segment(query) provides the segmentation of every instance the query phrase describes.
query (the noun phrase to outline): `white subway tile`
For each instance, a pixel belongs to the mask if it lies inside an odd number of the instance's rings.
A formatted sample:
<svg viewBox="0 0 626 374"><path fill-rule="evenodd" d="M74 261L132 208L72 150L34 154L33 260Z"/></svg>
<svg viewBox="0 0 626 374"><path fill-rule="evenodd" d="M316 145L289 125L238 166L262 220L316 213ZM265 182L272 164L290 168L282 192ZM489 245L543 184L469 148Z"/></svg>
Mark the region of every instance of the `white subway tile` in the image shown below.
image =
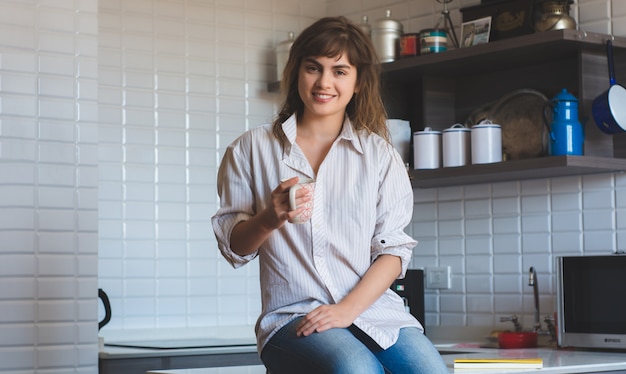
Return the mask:
<svg viewBox="0 0 626 374"><path fill-rule="evenodd" d="M485 254L492 253L492 242L490 236L466 236L465 239L466 242L465 245L466 250L465 251L466 256L469 257L475 254Z"/></svg>
<svg viewBox="0 0 626 374"><path fill-rule="evenodd" d="M521 209L524 214L541 213L549 214L550 208L550 194L546 194L542 196L522 196L521 203Z"/></svg>
<svg viewBox="0 0 626 374"><path fill-rule="evenodd" d="M75 43L75 39L74 34L69 33L51 32L41 32L38 36L38 44L39 48L42 52L46 52L60 54L66 54L70 55L74 53L75 49L74 47Z"/></svg>
<svg viewBox="0 0 626 374"><path fill-rule="evenodd" d="M33 360L35 349L33 345L29 345L27 346L19 346L3 348L0 348L0 370L11 370L15 371L19 370L26 371L33 368Z"/></svg>
<svg viewBox="0 0 626 374"><path fill-rule="evenodd" d="M76 219L74 211L70 210L63 210L39 209L37 213L38 219L38 228L41 230L52 230L56 231L60 230L67 231L73 231L75 227Z"/></svg>
<svg viewBox="0 0 626 374"><path fill-rule="evenodd" d="M0 230L34 230L35 226L35 213L29 208L8 208L4 207L0 209Z"/></svg>
<svg viewBox="0 0 626 374"><path fill-rule="evenodd" d="M514 234L494 234L493 239L493 250L494 254L503 254L510 253L521 254L521 236Z"/></svg>
<svg viewBox="0 0 626 374"><path fill-rule="evenodd" d="M579 22L582 24L586 24L592 22L607 22L610 18L610 0L599 0L591 2L591 1L579 4L578 8L579 10Z"/></svg>
<svg viewBox="0 0 626 374"><path fill-rule="evenodd" d="M551 221L549 215L539 214L534 215L523 215L521 225L523 234L526 233L534 233L551 232Z"/></svg>
<svg viewBox="0 0 626 374"><path fill-rule="evenodd" d="M70 143L44 142L40 142L38 145L39 161L42 162L56 164L74 164L76 160L76 154L75 145Z"/></svg>
<svg viewBox="0 0 626 374"><path fill-rule="evenodd" d="M492 261L491 257L489 253L485 254L473 253L469 256L466 256L465 261L465 271L467 275L472 274L491 274L493 271Z"/></svg>
<svg viewBox="0 0 626 374"><path fill-rule="evenodd" d="M0 207L32 207L35 203L35 193L34 186L26 186L8 185L4 185L0 184ZM4 244L4 241L1 242Z"/></svg>
<svg viewBox="0 0 626 374"><path fill-rule="evenodd" d="M58 164L39 164L37 168L37 175L40 186L41 185L70 186L75 184L75 174L76 172L75 165L69 163L64 165ZM65 152L69 152L66 148ZM66 157L70 157L67 153Z"/></svg>
<svg viewBox="0 0 626 374"><path fill-rule="evenodd" d="M589 191L585 190L582 195L583 209L587 210L592 209L613 209L615 205L614 200L614 194L608 191L604 190L593 190Z"/></svg>
<svg viewBox="0 0 626 374"><path fill-rule="evenodd" d="M548 254L551 247L550 232L544 233L524 233L522 237L522 249L523 253L541 253Z"/></svg>
<svg viewBox="0 0 626 374"><path fill-rule="evenodd" d="M493 232L491 223L493 221L489 218L478 218L474 219L470 218L465 220L465 235L489 235Z"/></svg>
<svg viewBox="0 0 626 374"><path fill-rule="evenodd" d="M39 233L38 238L38 252L42 254L73 254L76 250L75 239L75 235L72 231L64 232L52 232L48 231Z"/></svg>
<svg viewBox="0 0 626 374"><path fill-rule="evenodd" d="M586 231L584 234L584 250L585 254L590 254L603 253L608 254L612 252L616 245L615 241L616 237L614 232L607 229L602 231Z"/></svg>
<svg viewBox="0 0 626 374"><path fill-rule="evenodd" d="M497 217L492 220L493 224L493 234L517 234L521 233L521 218L518 216L509 216L507 217L503 216L501 217Z"/></svg>

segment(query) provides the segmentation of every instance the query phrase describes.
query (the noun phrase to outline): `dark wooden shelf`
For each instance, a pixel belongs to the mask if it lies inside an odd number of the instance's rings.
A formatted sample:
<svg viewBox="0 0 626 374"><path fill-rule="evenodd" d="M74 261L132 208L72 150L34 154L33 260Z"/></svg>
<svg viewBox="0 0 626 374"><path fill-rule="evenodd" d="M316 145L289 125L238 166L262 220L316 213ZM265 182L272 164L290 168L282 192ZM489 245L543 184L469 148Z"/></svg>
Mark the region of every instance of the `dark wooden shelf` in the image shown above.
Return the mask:
<svg viewBox="0 0 626 374"><path fill-rule="evenodd" d="M536 33L465 48L454 49L441 53L436 53L404 58L388 63L382 64L383 80L412 80L424 75L435 76L455 77L494 71L500 69L508 69L577 57L581 50L596 50L602 53L606 50L607 35L574 30L557 30L548 32ZM615 49L615 58L620 59L626 47L626 37L613 37L613 45Z"/></svg>
<svg viewBox="0 0 626 374"><path fill-rule="evenodd" d="M626 171L626 159L605 157L585 156L550 156L544 157L487 164L470 165L458 167L423 170L410 170L410 176L413 187L425 188L500 182L533 179L559 177L594 174Z"/></svg>

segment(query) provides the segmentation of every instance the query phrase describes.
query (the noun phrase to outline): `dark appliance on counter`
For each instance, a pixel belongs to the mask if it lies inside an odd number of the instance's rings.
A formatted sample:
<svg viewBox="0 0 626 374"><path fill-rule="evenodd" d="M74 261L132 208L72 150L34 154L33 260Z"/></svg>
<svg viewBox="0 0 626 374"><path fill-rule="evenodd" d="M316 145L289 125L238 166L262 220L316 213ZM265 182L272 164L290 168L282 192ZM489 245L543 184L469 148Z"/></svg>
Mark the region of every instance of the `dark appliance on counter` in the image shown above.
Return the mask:
<svg viewBox="0 0 626 374"><path fill-rule="evenodd" d="M557 314L558 344L562 347L573 347L597 349L626 349L626 254L615 254L614 255L562 256L556 258Z"/></svg>
<svg viewBox="0 0 626 374"><path fill-rule="evenodd" d="M408 308L410 313L424 326L425 324L424 288L424 270L420 269L408 269L404 279L396 279L390 288L400 296L401 296L405 302L405 306Z"/></svg>

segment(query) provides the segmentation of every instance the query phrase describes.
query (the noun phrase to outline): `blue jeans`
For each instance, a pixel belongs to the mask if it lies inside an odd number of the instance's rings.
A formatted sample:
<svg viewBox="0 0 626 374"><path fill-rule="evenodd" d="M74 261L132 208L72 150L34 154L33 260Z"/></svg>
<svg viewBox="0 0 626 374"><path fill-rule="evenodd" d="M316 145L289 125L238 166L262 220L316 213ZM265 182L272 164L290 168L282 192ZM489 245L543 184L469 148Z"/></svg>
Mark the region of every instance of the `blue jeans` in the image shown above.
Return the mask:
<svg viewBox="0 0 626 374"><path fill-rule="evenodd" d="M261 352L261 359L270 374L291 374L298 373L325 374L445 374L449 372L441 356L426 336L414 327L402 328L397 342L392 346L384 350L362 331L353 325L348 328L334 328L321 333L315 333L307 337L298 337L295 332L300 317L285 326L272 337Z"/></svg>

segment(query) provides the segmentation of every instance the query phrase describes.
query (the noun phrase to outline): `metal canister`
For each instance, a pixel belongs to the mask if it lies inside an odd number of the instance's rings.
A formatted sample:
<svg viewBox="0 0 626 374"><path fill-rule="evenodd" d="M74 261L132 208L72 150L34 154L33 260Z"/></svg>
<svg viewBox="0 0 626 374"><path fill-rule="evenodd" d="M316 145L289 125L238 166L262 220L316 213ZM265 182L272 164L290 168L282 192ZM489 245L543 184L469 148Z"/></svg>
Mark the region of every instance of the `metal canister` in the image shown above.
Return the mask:
<svg viewBox="0 0 626 374"><path fill-rule="evenodd" d="M368 22L368 16L363 16L362 18L362 22L358 25L360 29L364 32L364 34L371 38L371 26Z"/></svg>
<svg viewBox="0 0 626 374"><path fill-rule="evenodd" d="M440 29L425 29L420 31L420 50L421 54L436 53L442 52L447 50L447 34L446 30Z"/></svg>
<svg viewBox="0 0 626 374"><path fill-rule="evenodd" d="M391 10L386 10L386 17L377 21L372 29L372 39L374 46L379 58L380 62L390 62L395 60L399 55L399 42L400 38L403 33L403 27L400 22L391 18Z"/></svg>
<svg viewBox="0 0 626 374"><path fill-rule="evenodd" d="M295 36L293 32L288 32L288 39L281 42L276 46L276 64L277 80L281 80L283 73L285 67L288 60L290 50L293 43L295 39Z"/></svg>

